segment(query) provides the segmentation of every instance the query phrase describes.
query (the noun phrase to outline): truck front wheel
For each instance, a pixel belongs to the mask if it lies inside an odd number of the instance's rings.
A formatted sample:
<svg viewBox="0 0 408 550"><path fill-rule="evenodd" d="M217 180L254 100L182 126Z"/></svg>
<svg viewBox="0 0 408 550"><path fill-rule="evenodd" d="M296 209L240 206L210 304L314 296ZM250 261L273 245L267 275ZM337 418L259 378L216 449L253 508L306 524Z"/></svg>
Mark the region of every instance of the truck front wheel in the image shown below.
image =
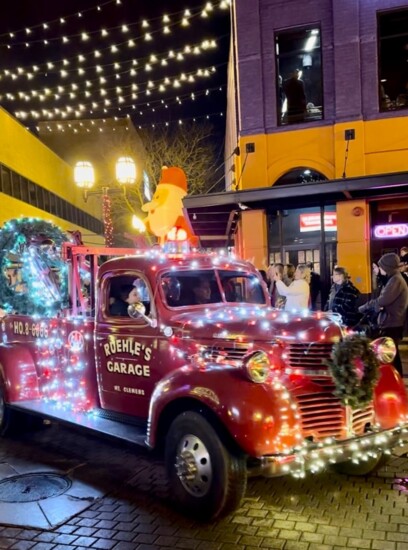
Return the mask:
<svg viewBox="0 0 408 550"><path fill-rule="evenodd" d="M247 477L246 461L244 456L229 452L210 423L198 413L191 411L180 414L173 422L167 435L165 454L167 472L173 497L184 511L202 520L214 519L227 514L238 507L245 493Z"/></svg>

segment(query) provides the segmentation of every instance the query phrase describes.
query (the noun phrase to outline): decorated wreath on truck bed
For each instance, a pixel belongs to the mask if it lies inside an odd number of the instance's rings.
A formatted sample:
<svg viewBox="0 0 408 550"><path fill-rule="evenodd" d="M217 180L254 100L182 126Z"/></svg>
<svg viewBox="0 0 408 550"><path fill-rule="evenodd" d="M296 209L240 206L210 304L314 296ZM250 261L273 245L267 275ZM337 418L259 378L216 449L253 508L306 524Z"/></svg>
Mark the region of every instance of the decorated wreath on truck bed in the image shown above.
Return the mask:
<svg viewBox="0 0 408 550"><path fill-rule="evenodd" d="M62 230L50 222L33 218L21 218L8 221L0 230L0 308L7 313L14 313L28 315L53 316L68 305L68 295L66 265L61 256L61 245L68 239Z"/></svg>
<svg viewBox="0 0 408 550"><path fill-rule="evenodd" d="M334 394L338 397L343 405L356 409L362 408L368 404L372 399L375 385L379 377L379 362L371 346L368 338L358 335L352 335L335 344L331 356L331 360L326 363L330 370L334 380L335 386L335 390Z"/></svg>

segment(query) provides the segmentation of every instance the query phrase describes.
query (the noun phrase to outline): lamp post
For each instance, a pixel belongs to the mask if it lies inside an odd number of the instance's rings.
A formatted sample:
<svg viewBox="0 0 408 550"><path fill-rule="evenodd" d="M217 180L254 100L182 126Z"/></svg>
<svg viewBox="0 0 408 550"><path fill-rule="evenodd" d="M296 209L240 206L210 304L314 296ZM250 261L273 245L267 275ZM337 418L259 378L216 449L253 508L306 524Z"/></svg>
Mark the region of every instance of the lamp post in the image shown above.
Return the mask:
<svg viewBox="0 0 408 550"><path fill-rule="evenodd" d="M88 161L80 161L76 163L74 170L74 180L76 185L83 190L83 196L84 202L87 202L89 196L102 196L102 212L104 228L105 245L109 247L113 245L113 228L111 214L111 202L110 195L115 193L122 192L120 188L113 188L106 186L102 186L101 190L94 191L90 191L95 183L95 174L92 164ZM136 168L135 163L131 157L120 157L116 163L116 181L123 187L123 193L125 193L126 185L134 184L136 180Z"/></svg>

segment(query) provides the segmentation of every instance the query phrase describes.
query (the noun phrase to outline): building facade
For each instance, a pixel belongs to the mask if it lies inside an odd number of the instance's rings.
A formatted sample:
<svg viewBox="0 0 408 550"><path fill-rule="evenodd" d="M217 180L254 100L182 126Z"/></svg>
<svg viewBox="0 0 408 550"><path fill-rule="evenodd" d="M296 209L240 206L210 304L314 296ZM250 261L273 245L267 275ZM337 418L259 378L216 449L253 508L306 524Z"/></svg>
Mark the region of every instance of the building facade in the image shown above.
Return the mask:
<svg viewBox="0 0 408 550"><path fill-rule="evenodd" d="M8 220L22 216L40 218L52 221L65 230L80 230L86 243L103 245L103 228L100 205L88 206L84 204L81 192L75 188L72 166L66 163L21 124L4 110L0 108L0 193L1 199L0 226Z"/></svg>
<svg viewBox="0 0 408 550"><path fill-rule="evenodd" d="M291 193L284 202L265 196L264 207L255 209L248 201L241 215L235 239L236 246L245 257L254 259L258 267L273 261L292 262L313 261L329 285L330 270L334 263L346 266L363 294L371 292L371 263L386 251L398 251L400 247L408 244L408 199L404 185L397 186L392 193L372 190L369 179L382 174L382 189L387 187L387 175L408 172L408 3L394 0L236 0L233 7L234 78L229 87L229 119L237 120L239 155L235 156L234 170L227 173L227 186L237 192L281 187L298 189L296 197ZM347 193L347 181L362 178L371 191L358 197ZM304 197L309 184L321 184L322 195L306 207ZM344 195L338 200L328 192L331 186L341 187L344 181ZM229 135L226 143L234 144L233 138Z"/></svg>

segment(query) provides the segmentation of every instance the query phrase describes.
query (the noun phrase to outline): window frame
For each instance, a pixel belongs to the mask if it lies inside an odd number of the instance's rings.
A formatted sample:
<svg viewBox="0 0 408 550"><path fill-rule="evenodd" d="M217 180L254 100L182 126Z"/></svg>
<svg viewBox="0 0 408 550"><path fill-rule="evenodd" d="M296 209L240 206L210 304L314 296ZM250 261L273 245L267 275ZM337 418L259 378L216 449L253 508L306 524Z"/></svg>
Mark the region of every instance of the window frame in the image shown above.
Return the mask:
<svg viewBox="0 0 408 550"><path fill-rule="evenodd" d="M381 47L382 41L393 37L394 36L381 37L380 31L381 17L402 13L406 14L408 19L408 7L402 6L396 7L398 8L377 11L376 15L377 37L377 90L378 98L377 102L379 113L395 112L408 110L408 89L407 92L407 101L405 105L401 106L394 105L390 108L386 108L382 107L381 102L382 69L382 60ZM395 36L406 36L408 42L408 28L406 33L402 35L400 34ZM407 75L406 83L408 84L408 73Z"/></svg>
<svg viewBox="0 0 408 550"><path fill-rule="evenodd" d="M320 22L318 23L299 26L281 29L276 29L274 32L274 45L275 71L275 91L276 105L277 127L288 127L297 126L300 124L309 124L324 121L325 117L324 90L323 65L322 31ZM306 32L314 29L318 29L319 33L320 43L319 52L320 50L320 76L322 101L321 108L321 118L313 120L309 120L305 119L301 121L293 123L287 123L289 122L282 123L282 117L279 111L279 61L282 56L277 50L278 40L279 36L292 33L305 31ZM294 50L294 53L302 51L300 50Z"/></svg>

